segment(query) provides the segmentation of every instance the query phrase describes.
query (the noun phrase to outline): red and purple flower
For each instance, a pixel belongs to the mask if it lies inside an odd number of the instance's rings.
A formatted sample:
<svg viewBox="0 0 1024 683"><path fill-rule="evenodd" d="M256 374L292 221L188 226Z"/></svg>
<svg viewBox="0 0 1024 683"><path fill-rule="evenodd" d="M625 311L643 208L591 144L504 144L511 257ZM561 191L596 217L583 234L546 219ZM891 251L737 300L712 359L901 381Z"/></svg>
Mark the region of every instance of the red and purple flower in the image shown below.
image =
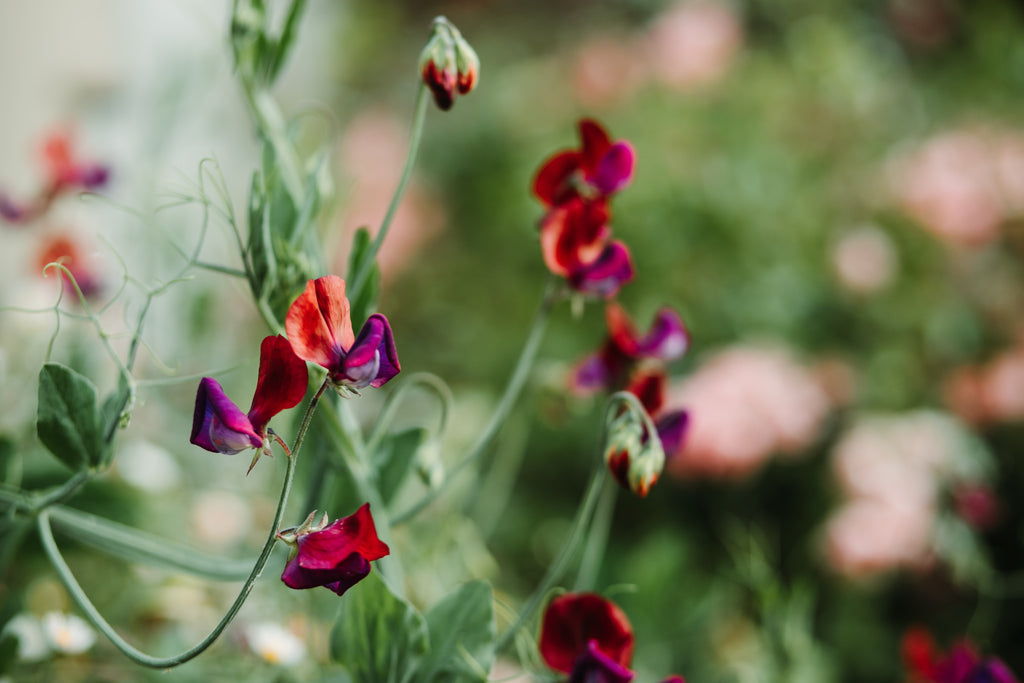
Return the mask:
<svg viewBox="0 0 1024 683"><path fill-rule="evenodd" d="M614 296L621 286L633 278L633 269L628 249L622 242L611 240L609 198L630 182L635 164L635 152L627 141L612 142L600 124L588 119L579 122L581 141L580 149L560 151L544 162L533 181L532 191L548 210L540 223L540 242L545 263L551 272L565 278L572 288L584 294L606 298Z"/></svg>
<svg viewBox="0 0 1024 683"><path fill-rule="evenodd" d="M1018 683L1018 680L1011 670L998 658L981 659L973 644L966 640L955 643L945 654L939 652L934 641L928 632L920 628L911 628L904 636L902 644L903 656L911 677L911 683Z"/></svg>
<svg viewBox="0 0 1024 683"><path fill-rule="evenodd" d="M285 327L293 350L299 358L320 365L328 370L330 380L336 387L357 390L367 386L380 387L400 372L400 365L388 320L381 314L370 315L357 337L353 334L349 302L345 295L345 281L338 276L328 275L308 282L304 292L293 302L286 315Z"/></svg>
<svg viewBox="0 0 1024 683"><path fill-rule="evenodd" d="M281 336L267 336L261 343L259 376L249 412L245 413L227 397L220 384L211 377L201 379L197 392L190 442L212 452L234 454L249 448L259 449L250 468L254 466L261 453L270 453L267 441L267 427L271 418L281 411L295 407L305 395L308 379L306 365L293 351L287 339Z"/></svg>
<svg viewBox="0 0 1024 683"><path fill-rule="evenodd" d="M346 591L369 574L371 561L379 559L390 553L389 547L378 538L369 506L367 502L351 515L328 524L325 514L318 524L314 524L315 512L309 516L301 526L278 532L277 537L294 548L282 575L282 581L292 589L305 589L323 586L341 596Z"/></svg>
<svg viewBox="0 0 1024 683"><path fill-rule="evenodd" d="M634 647L633 630L626 616L617 605L595 593L567 593L553 599L548 605L543 616L539 641L540 654L551 669L570 675L571 683L625 683L633 679L633 674L628 668L631 661Z"/></svg>

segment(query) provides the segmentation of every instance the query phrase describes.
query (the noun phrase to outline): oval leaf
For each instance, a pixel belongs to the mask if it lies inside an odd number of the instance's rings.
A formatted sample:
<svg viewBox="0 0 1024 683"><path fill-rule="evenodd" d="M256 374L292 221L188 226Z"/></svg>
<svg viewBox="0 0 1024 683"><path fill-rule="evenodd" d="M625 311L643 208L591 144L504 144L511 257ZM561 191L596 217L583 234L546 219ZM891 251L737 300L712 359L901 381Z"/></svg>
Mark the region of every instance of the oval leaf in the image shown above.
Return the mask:
<svg viewBox="0 0 1024 683"><path fill-rule="evenodd" d="M61 462L76 471L100 464L104 454L102 431L97 404L97 390L91 381L70 368L59 363L49 362L42 367L39 377L37 421L37 432L41 441Z"/></svg>

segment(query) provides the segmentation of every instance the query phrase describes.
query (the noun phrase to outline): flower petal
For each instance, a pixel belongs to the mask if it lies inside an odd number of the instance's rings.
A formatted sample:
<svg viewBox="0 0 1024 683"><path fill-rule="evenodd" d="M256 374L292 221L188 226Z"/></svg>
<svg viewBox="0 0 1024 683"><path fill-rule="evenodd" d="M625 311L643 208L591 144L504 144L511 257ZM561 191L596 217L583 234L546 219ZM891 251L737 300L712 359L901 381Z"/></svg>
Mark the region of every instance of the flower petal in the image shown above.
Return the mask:
<svg viewBox="0 0 1024 683"><path fill-rule="evenodd" d="M569 683L628 683L633 680L635 674L603 653L599 648L596 640L589 640L587 644L585 650L577 659L570 674Z"/></svg>
<svg viewBox="0 0 1024 683"><path fill-rule="evenodd" d="M336 568L343 559L356 552L368 561L376 560L388 554L390 550L377 536L368 503L360 507L353 515L337 520L323 529L299 536L297 540L298 552L296 560L303 569L317 570Z"/></svg>
<svg viewBox="0 0 1024 683"><path fill-rule="evenodd" d="M302 400L306 392L308 380L308 374L305 362L295 355L290 343L284 336L266 336L261 343L259 375L248 417L255 431L261 432L272 417L280 412L294 407Z"/></svg>
<svg viewBox="0 0 1024 683"><path fill-rule="evenodd" d="M619 141L610 147L600 160L592 176L587 179L598 191L603 196L609 196L625 187L631 181L635 167L636 153L632 146L626 141Z"/></svg>
<svg viewBox="0 0 1024 683"><path fill-rule="evenodd" d="M681 318L672 308L664 307L657 314L649 332L642 338L636 341L636 354L641 357L650 358L655 358L665 361L671 361L683 355L689 346L689 336Z"/></svg>
<svg viewBox="0 0 1024 683"><path fill-rule="evenodd" d="M584 294L606 298L614 297L622 285L632 280L634 273L629 252L626 246L621 241L612 241L604 250L599 258L593 263L581 268L572 274L569 279L570 285L578 291Z"/></svg>
<svg viewBox="0 0 1024 683"><path fill-rule="evenodd" d="M369 574L370 568L369 562L357 552L353 552L339 562L336 566L323 569L309 569L301 566L296 555L287 565L282 575L282 581L289 587L295 589L305 589L323 586L341 595L349 588Z"/></svg>
<svg viewBox="0 0 1024 683"><path fill-rule="evenodd" d="M578 658L588 647L591 640L595 641L597 649L611 660L623 666L628 666L632 658L634 643L633 629L625 615L617 605L594 593L566 593L555 598L548 604L543 617L539 642L539 650L547 665L553 669L567 674L571 672Z"/></svg>
<svg viewBox="0 0 1024 683"><path fill-rule="evenodd" d="M308 281L304 291L292 304L286 315L286 331L293 350L298 357L318 364L330 370L335 370L343 355L352 346L354 339L350 317L350 306L345 294L345 281L338 276L331 275Z"/></svg>
<svg viewBox="0 0 1024 683"><path fill-rule="evenodd" d="M254 430L249 418L227 397L219 383L214 379L207 377L201 380L197 392L190 442L212 452L231 454L237 453L247 448L260 448L263 443L262 436Z"/></svg>
<svg viewBox="0 0 1024 683"><path fill-rule="evenodd" d="M581 156L579 152L574 150L565 150L554 154L543 163L533 181L532 188L533 193L545 206L554 206L572 197L575 193L571 181L573 174L580 168Z"/></svg>
<svg viewBox="0 0 1024 683"><path fill-rule="evenodd" d="M659 417L655 422L656 427L666 458L671 458L682 450L690 419L688 411L681 410L667 413Z"/></svg>
<svg viewBox="0 0 1024 683"><path fill-rule="evenodd" d="M552 273L565 277L582 266L594 263L604 251L610 231L608 224L609 211L605 201L586 202L576 197L550 210L541 221L540 235L542 254L546 264Z"/></svg>
<svg viewBox="0 0 1024 683"><path fill-rule="evenodd" d="M366 386L380 387L400 372L400 366L389 322L383 314L373 314L368 318L355 342L343 362L345 379L352 383L353 387L360 388Z"/></svg>
<svg viewBox="0 0 1024 683"><path fill-rule="evenodd" d="M667 380L664 371L659 368L642 368L634 374L625 390L636 396L649 415L653 416L660 412L664 404Z"/></svg>
<svg viewBox="0 0 1024 683"><path fill-rule="evenodd" d="M593 119L583 119L578 122L578 126L581 140L581 160L580 164L587 178L593 177L612 144L609 136L602 126Z"/></svg>

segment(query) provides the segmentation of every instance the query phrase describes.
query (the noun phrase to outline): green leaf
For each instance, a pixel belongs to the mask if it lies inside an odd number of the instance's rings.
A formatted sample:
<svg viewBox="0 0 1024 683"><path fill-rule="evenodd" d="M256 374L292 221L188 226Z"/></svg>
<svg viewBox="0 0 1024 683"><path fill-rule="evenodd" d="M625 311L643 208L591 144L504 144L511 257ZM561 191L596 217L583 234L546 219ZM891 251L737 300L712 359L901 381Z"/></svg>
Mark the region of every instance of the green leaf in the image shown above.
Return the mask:
<svg viewBox="0 0 1024 683"><path fill-rule="evenodd" d="M415 427L386 435L371 458L377 469L378 490L385 505L389 505L412 470L416 453L429 436L428 430L422 427Z"/></svg>
<svg viewBox="0 0 1024 683"><path fill-rule="evenodd" d="M272 84L276 78L285 62L296 35L298 22L305 9L306 0L292 0L287 17L280 36L277 41L274 53L269 61L267 69L267 78L268 84Z"/></svg>
<svg viewBox="0 0 1024 683"><path fill-rule="evenodd" d="M360 291L356 292L356 298L351 297L352 291L348 292L350 296L351 318L354 330L359 330L369 316L375 312L380 290L380 270L375 261L370 266L369 275ZM367 228L362 227L357 230L353 240L348 264L347 279L351 285L356 276L364 266L364 262L372 258L371 253L372 238Z"/></svg>
<svg viewBox="0 0 1024 683"><path fill-rule="evenodd" d="M332 659L346 668L354 683L403 683L422 680L417 676L418 666L428 648L427 629L422 616L408 603L391 592L376 572L371 572L364 580L354 586L342 597L338 616L330 636L330 654Z"/></svg>
<svg viewBox="0 0 1024 683"><path fill-rule="evenodd" d="M97 404L97 390L91 381L68 367L51 361L40 369L38 395L37 432L42 443L60 460L71 469L76 471L100 464L103 459L105 447L101 422Z"/></svg>
<svg viewBox="0 0 1024 683"><path fill-rule="evenodd" d="M464 585L437 604L425 615L430 637L431 649L421 669L419 680L425 683L482 683L486 680L495 656L496 629L494 620L492 592L489 584L484 581L474 581Z"/></svg>

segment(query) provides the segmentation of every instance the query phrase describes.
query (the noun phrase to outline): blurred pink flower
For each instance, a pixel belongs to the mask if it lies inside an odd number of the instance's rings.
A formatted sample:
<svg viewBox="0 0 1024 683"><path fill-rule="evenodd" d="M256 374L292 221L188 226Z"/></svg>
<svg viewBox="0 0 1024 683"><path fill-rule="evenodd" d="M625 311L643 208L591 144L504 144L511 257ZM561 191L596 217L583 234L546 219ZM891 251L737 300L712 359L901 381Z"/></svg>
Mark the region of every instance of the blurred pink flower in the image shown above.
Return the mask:
<svg viewBox="0 0 1024 683"><path fill-rule="evenodd" d="M991 128L970 128L944 132L926 141L919 147L897 157L893 164L892 182L896 200L910 216L941 239L953 245L976 246L990 242L998 236L1001 225L1007 218L1024 211L1024 139L1019 133Z"/></svg>
<svg viewBox="0 0 1024 683"><path fill-rule="evenodd" d="M630 98L644 81L646 77L645 63L635 42L629 38L607 35L589 39L578 48L572 63L572 83L576 94L582 104L589 108L615 105Z"/></svg>
<svg viewBox="0 0 1024 683"><path fill-rule="evenodd" d="M655 77L666 86L683 91L690 91L718 81L727 72L743 42L743 32L739 18L727 4L708 0L684 0L673 5L656 19L649 32L648 41L648 60Z"/></svg>
<svg viewBox="0 0 1024 683"><path fill-rule="evenodd" d="M342 193L344 211L342 220L343 234L350 234L359 227L368 226L372 234L376 234L398 182L406 157L408 137L405 127L389 110L369 109L356 115L342 135L339 155L341 167L346 173L341 181L349 183ZM399 207L378 258L383 277L387 279L411 262L420 248L443 230L446 218L442 205L424 190L422 183L414 176ZM345 254L338 254L338 266L334 269L344 273Z"/></svg>
<svg viewBox="0 0 1024 683"><path fill-rule="evenodd" d="M689 406L691 417L686 445L678 456L668 464L670 471L678 476L740 477L751 473L773 454L798 454L813 442L830 407L828 398L809 370L796 363L785 350L738 346L720 352L708 360L691 376L678 385L672 393L669 404Z"/></svg>
<svg viewBox="0 0 1024 683"><path fill-rule="evenodd" d="M945 400L950 409L970 423L982 425L998 422L1024 420L1024 345L1020 345L1005 351L993 358L986 364L974 367L966 366L955 371L947 378L944 390Z"/></svg>
<svg viewBox="0 0 1024 683"><path fill-rule="evenodd" d="M904 505L893 505L888 502L864 497L848 503L828 521L826 532L827 557L833 568L845 575L856 577L868 575L899 566L925 566L928 561L933 517L931 509Z"/></svg>
<svg viewBox="0 0 1024 683"><path fill-rule="evenodd" d="M857 227L848 231L834 244L831 256L834 269L841 284L853 293L871 293L886 287L894 278L897 268L897 257L895 248L888 235L876 227L868 225Z"/></svg>

